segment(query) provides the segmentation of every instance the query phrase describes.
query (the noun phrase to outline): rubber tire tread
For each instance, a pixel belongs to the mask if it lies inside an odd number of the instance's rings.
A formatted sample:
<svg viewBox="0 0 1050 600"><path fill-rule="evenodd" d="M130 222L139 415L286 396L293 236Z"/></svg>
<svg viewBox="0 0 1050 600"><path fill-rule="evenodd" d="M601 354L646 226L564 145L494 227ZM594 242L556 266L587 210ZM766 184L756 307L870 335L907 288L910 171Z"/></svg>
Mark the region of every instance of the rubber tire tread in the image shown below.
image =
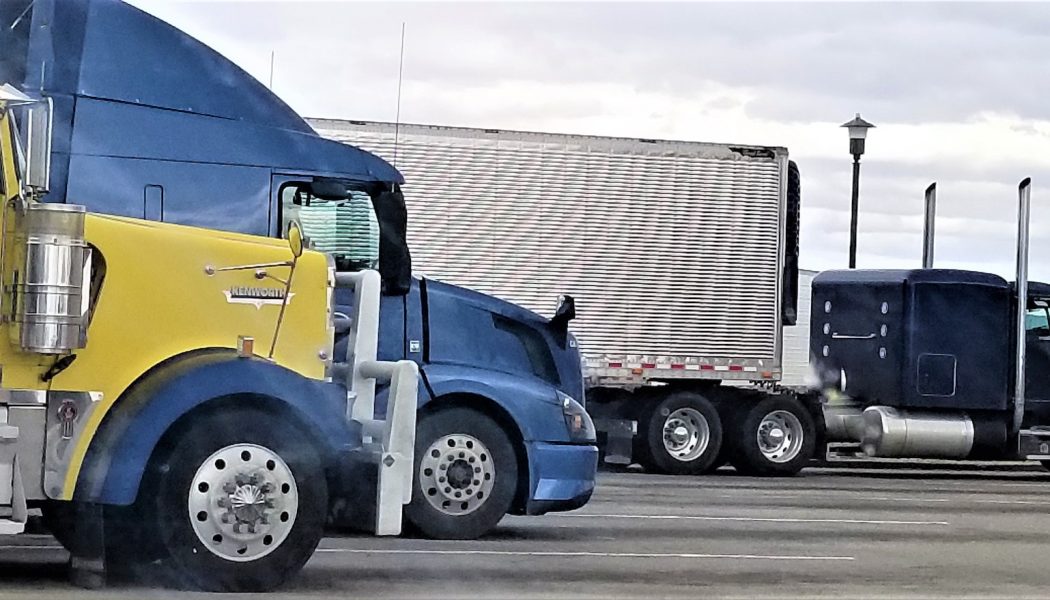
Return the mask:
<svg viewBox="0 0 1050 600"><path fill-rule="evenodd" d="M816 443L816 427L811 414L797 399L786 396L773 396L760 401L742 412L741 418L735 422L730 442L731 446L729 454L730 462L738 472L745 475L766 476L793 476L799 473L810 461L814 455ZM790 412L798 418L803 428L803 446L799 453L790 461L783 463L771 462L764 456L759 448L757 437L758 426L766 415L779 410Z"/></svg>
<svg viewBox="0 0 1050 600"><path fill-rule="evenodd" d="M518 485L518 463L512 443L503 428L487 415L468 407L449 407L422 416L417 426L413 471L413 489L411 503L405 507L405 522L410 533L433 539L458 540L476 539L492 531L511 508ZM433 507L424 495L418 475L423 454L439 438L451 434L467 434L477 439L487 448L493 459L496 479L489 497L478 509L468 514L456 516L445 514Z"/></svg>
<svg viewBox="0 0 1050 600"><path fill-rule="evenodd" d="M720 416L712 403L704 397L696 393L685 391L676 391L661 399L657 397L651 401L651 405L643 413L644 418L638 421L639 432L635 439L635 455L639 463L648 471L657 473L679 475L695 475L707 472L718 457L723 444L723 430ZM667 453L663 443L663 428L666 418L675 410L686 407L696 409L707 420L709 428L709 440L707 450L694 460L686 462L675 459Z"/></svg>
<svg viewBox="0 0 1050 600"><path fill-rule="evenodd" d="M155 485L143 502L151 509L142 513L152 515L149 524L164 548L166 557L157 564L162 570L158 577L179 587L189 585L206 591L227 592L264 592L277 588L298 572L312 555L323 536L328 504L328 491L323 466L316 447L309 441L310 437L283 417L261 410L240 407L234 410L220 410L199 416L180 432L170 451L151 458L151 470L156 474ZM192 479L200 465L218 449L237 443L255 444L268 448L284 460L294 477L299 497L299 504L293 527L280 546L265 556L250 562L232 562L215 555L203 545L192 528L186 507L187 495Z"/></svg>

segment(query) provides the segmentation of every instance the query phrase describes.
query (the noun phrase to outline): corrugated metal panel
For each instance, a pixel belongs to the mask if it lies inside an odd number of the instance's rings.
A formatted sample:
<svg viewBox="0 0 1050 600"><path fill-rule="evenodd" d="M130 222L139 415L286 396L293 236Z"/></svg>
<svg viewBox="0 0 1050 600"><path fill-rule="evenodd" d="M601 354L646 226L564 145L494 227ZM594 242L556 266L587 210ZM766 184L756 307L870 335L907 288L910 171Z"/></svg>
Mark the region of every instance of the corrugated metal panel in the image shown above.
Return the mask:
<svg viewBox="0 0 1050 600"><path fill-rule="evenodd" d="M576 296L579 317L572 326L586 354L727 357L775 360L779 306L778 281L782 210L783 149L751 149L767 157L746 157L747 150L723 145L400 125L395 155L393 124L316 120L312 123L321 135L363 147L395 163L406 177L405 192L409 210L409 240L418 272L494 295L548 315L554 310L558 293Z"/></svg>
<svg viewBox="0 0 1050 600"><path fill-rule="evenodd" d="M799 275L799 282L797 322L796 326L784 327L783 344L782 375L781 383L790 386L804 386L808 384L807 378L809 373L809 336L811 317L811 283L817 272L802 270Z"/></svg>

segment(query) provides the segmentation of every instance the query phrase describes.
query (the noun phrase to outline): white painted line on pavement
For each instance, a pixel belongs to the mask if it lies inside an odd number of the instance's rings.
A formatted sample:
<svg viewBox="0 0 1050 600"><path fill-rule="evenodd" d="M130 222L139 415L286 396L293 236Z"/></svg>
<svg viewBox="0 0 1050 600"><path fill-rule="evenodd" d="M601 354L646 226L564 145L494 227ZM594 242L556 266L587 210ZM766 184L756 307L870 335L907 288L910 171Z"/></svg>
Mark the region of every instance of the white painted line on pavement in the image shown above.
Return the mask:
<svg viewBox="0 0 1050 600"><path fill-rule="evenodd" d="M718 521L765 522L794 523L831 523L854 524L897 525L925 525L946 526L951 524L945 521L878 520L856 519L835 519L797 518L763 517L707 516L685 515L634 515L612 514L554 514L547 517L564 518L638 519L659 520L685 520Z"/></svg>
<svg viewBox="0 0 1050 600"><path fill-rule="evenodd" d="M1046 501L1009 500L986 500L973 500L972 502L984 504L1005 504L1028 505L1050 505L1050 502Z"/></svg>
<svg viewBox="0 0 1050 600"><path fill-rule="evenodd" d="M861 492L845 492L837 494L833 494L821 492L819 497L829 498L840 497L871 501L908 502L925 502L942 503L956 501L956 499L936 498L904 497L868 496ZM815 495L809 494L759 493L753 495L763 498L780 499L813 499ZM741 494L718 494L719 497L725 497L740 498ZM752 492L747 492L751 496Z"/></svg>
<svg viewBox="0 0 1050 600"><path fill-rule="evenodd" d="M856 559L851 556L766 555L734 554L678 553L654 553L567 551L512 551L490 550L422 550L402 549L380 550L329 548L319 548L318 553L386 554L413 554L458 555L515 556L550 557L646 558L657 559L733 559L766 560L817 561L852 561Z"/></svg>

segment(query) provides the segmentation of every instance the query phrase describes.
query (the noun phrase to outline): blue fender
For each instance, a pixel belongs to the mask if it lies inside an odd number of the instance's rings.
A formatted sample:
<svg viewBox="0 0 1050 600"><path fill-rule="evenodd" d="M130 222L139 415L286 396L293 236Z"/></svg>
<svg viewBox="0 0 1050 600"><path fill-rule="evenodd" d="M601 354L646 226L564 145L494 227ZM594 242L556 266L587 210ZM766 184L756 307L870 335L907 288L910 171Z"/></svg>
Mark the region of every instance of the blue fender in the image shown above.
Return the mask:
<svg viewBox="0 0 1050 600"><path fill-rule="evenodd" d="M193 353L171 359L155 367L134 384L117 400L92 441L78 478L74 497L78 500L108 504L127 505L134 502L144 472L153 451L160 439L179 418L209 401L219 398L241 398L247 401L289 409L291 414L316 441L327 466L335 457L356 447L361 439L358 427L345 419L346 389L339 385L310 379L265 360L239 358L231 352L218 350Z"/></svg>
<svg viewBox="0 0 1050 600"><path fill-rule="evenodd" d="M421 396L421 406L435 399L455 394L467 394L489 399L503 409L516 423L524 441L569 442L568 434L556 389L548 383L538 378L461 365L447 364L428 364L421 369L432 395Z"/></svg>

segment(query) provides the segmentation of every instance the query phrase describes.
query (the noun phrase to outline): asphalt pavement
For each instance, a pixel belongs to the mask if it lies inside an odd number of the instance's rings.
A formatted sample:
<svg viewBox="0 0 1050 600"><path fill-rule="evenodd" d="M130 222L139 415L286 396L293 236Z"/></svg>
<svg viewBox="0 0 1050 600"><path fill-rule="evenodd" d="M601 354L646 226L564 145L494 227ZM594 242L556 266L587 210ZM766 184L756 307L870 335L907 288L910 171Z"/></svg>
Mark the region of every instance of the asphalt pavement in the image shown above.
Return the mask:
<svg viewBox="0 0 1050 600"><path fill-rule="evenodd" d="M1050 474L1028 472L808 469L801 476L784 479L762 479L736 476L731 469L711 476L687 478L630 473L601 473L597 496L582 510L559 515L506 518L495 534L478 541L439 541L358 537L328 537L299 577L275 596L282 598L540 598L857 597L1050 597ZM140 582L122 582L96 593L67 586L64 551L48 536L25 536L0 546L0 596L24 598L187 598L199 595L147 586Z"/></svg>

